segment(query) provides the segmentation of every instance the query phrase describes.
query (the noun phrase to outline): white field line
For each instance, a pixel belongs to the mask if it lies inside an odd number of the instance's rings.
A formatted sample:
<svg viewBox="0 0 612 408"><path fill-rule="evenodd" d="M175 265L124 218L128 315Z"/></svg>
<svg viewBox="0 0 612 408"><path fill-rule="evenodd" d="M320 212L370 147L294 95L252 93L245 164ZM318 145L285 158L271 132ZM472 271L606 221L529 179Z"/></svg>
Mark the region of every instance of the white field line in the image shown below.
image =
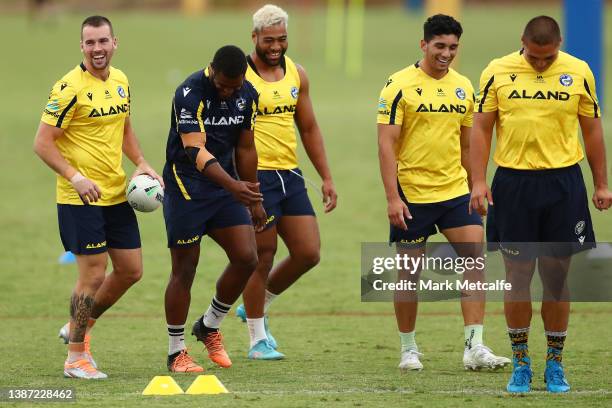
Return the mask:
<svg viewBox="0 0 612 408"><path fill-rule="evenodd" d="M432 390L424 392L407 389L387 390L362 388L364 389L354 388L351 389L333 390L313 390L307 389L291 391L276 390L256 391L236 391L231 393L242 395L298 395L302 394L311 395L331 395L354 394L412 394L427 395L431 394L442 395L511 395L500 389L472 389L450 390ZM576 390L563 395L578 395L582 396L605 395L612 395L612 390ZM549 395L550 393L546 391L532 391L525 396L532 395Z"/></svg>
<svg viewBox="0 0 612 408"><path fill-rule="evenodd" d="M501 389L481 389L442 390L418 391L407 389L388 390L365 388L348 388L350 389L330 390L310 389L288 390L237 391L230 390L229 394L252 396L289 396L310 395L314 396L337 395L376 394L380 395L387 394L396 394L400 395L409 394L422 396L433 395L452 395L475 396L502 396L515 397ZM566 394L560 394L558 398L566 398L570 399L574 396L582 397L612 395L612 390L601 389L599 390L573 390ZM100 398L107 397L109 393L97 392L78 392L77 398ZM531 395L541 396L551 394L546 391L534 390L521 396L528 398ZM126 396L141 396L141 391L122 394ZM181 397L181 395L176 395L173 397Z"/></svg>

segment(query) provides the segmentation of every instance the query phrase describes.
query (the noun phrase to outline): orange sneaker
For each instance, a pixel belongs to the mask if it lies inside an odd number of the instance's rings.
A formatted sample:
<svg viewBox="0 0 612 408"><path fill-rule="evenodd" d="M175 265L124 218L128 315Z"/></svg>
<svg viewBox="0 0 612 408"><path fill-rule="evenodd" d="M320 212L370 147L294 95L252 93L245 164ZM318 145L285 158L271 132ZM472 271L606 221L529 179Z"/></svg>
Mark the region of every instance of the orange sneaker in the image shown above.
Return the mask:
<svg viewBox="0 0 612 408"><path fill-rule="evenodd" d="M180 372L184 373L203 372L204 368L198 365L187 352L187 349L182 349L179 354L173 357L168 355L168 361L167 365L170 372Z"/></svg>
<svg viewBox="0 0 612 408"><path fill-rule="evenodd" d="M187 354L187 349L181 350L179 354L173 357L168 355L168 371L175 373L200 373L205 370L197 364L189 354Z"/></svg>
<svg viewBox="0 0 612 408"><path fill-rule="evenodd" d="M195 335L198 340L203 342L208 352L209 359L222 368L227 368L231 367L232 363L227 353L224 348L222 341L223 341L223 337L218 329L209 333L205 333L203 324L201 322L199 318L194 324L192 330L192 334Z"/></svg>
<svg viewBox="0 0 612 408"><path fill-rule="evenodd" d="M85 347L84 351L87 355L93 367L97 369L97 365L95 361L92 356L90 348L91 337L89 334L85 334L84 341L84 347ZM61 338L64 344L69 344L69 321L61 328L57 337Z"/></svg>
<svg viewBox="0 0 612 408"><path fill-rule="evenodd" d="M66 359L64 366L64 376L68 378L95 379L103 379L107 378L107 375L96 369L91 363L88 359L82 359L74 362L70 363Z"/></svg>

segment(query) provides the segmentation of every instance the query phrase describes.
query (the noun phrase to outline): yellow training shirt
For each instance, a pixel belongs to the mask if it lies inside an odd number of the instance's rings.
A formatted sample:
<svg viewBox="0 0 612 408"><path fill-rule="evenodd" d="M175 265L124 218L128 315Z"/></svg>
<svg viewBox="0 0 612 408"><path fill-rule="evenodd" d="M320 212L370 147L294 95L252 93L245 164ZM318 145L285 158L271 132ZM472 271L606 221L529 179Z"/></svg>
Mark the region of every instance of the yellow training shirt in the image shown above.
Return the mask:
<svg viewBox="0 0 612 408"><path fill-rule="evenodd" d="M478 112L497 112L496 128L497 140L494 159L499 166L517 169L546 169L568 167L580 161L584 156L577 134L578 122L578 115L589 117L599 117L600 113L596 94L594 77L587 63L563 52L559 52L558 57L546 71L540 73L534 70L524 57L520 51L492 61L481 75L479 98L476 108Z"/></svg>
<svg viewBox="0 0 612 408"><path fill-rule="evenodd" d="M103 81L91 75L86 69L83 63L68 73L54 85L41 119L44 123L64 129L64 134L56 140L56 144L63 157L77 170L100 187L102 194L101 200L90 204L105 206L117 204L126 201L125 190L126 177L122 167L122 149L125 121L130 111L130 100L128 78L119 70L111 67L109 79ZM84 205L69 181L57 175L57 204L65 204Z"/></svg>
<svg viewBox="0 0 612 408"><path fill-rule="evenodd" d="M300 86L300 78L295 63L289 58L284 56L280 64L284 67L285 73L284 78L275 82L267 82L259 76L254 65L250 59L246 75L246 79L254 86L259 95L258 111L255 126L255 139L258 158L258 170L269 170L292 169L298 167L296 150L297 144L294 116L298 99Z"/></svg>
<svg viewBox="0 0 612 408"><path fill-rule="evenodd" d="M448 200L469 193L466 170L461 166L461 150L460 139L462 126L472 127L474 96L473 88L469 80L452 69L442 78L438 80L428 76L416 63L392 75L381 92L378 107L377 123L381 124L401 126L401 133L395 149L398 168L398 179L403 192L410 203L433 203Z"/></svg>

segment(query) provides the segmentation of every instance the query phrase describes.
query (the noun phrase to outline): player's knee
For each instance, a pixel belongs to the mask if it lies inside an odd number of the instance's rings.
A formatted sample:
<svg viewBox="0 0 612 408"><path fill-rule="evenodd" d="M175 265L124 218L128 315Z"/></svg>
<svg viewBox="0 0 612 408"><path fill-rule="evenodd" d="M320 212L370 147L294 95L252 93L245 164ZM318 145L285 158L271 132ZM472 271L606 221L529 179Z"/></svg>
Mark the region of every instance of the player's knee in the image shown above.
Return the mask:
<svg viewBox="0 0 612 408"><path fill-rule="evenodd" d="M178 263L173 263L171 272L170 281L183 286L190 287L194 279L197 267L197 262L182 262Z"/></svg>
<svg viewBox="0 0 612 408"><path fill-rule="evenodd" d="M258 264L258 259L257 250L253 250L245 249L240 251L232 256L230 262L235 266L243 270L254 271Z"/></svg>
<svg viewBox="0 0 612 408"><path fill-rule="evenodd" d="M320 253L319 248L307 248L290 255L308 269L315 267L320 261Z"/></svg>
<svg viewBox="0 0 612 408"><path fill-rule="evenodd" d="M276 252L276 247L271 248L258 248L258 269L265 269L270 270L273 264L274 259Z"/></svg>
<svg viewBox="0 0 612 408"><path fill-rule="evenodd" d="M113 265L115 275L125 283L131 286L139 281L142 277L143 273L143 269L142 264L129 265Z"/></svg>
<svg viewBox="0 0 612 408"><path fill-rule="evenodd" d="M129 285L133 285L139 281L140 281L143 275L143 271L142 267L138 267L140 268L135 268L124 275L124 279Z"/></svg>
<svg viewBox="0 0 612 408"><path fill-rule="evenodd" d="M85 288L87 292L94 293L100 288L104 281L105 277L104 273L93 273L87 276L82 276L79 278L79 282L82 287Z"/></svg>

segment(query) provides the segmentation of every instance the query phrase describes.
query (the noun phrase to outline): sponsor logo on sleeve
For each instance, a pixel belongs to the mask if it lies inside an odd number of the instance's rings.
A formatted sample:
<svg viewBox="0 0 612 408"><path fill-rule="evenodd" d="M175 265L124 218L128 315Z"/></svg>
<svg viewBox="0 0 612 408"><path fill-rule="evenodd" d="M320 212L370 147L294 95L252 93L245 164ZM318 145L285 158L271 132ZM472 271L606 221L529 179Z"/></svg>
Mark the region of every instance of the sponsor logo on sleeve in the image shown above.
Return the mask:
<svg viewBox="0 0 612 408"><path fill-rule="evenodd" d="M56 112L60 110L59 101L56 99L52 99L54 100L49 101L46 106L46 110L50 111L51 112Z"/></svg>
<svg viewBox="0 0 612 408"><path fill-rule="evenodd" d="M383 98L379 98L378 105L378 114L383 115L390 115L390 109L389 111L387 104L388 106L387 100Z"/></svg>
<svg viewBox="0 0 612 408"><path fill-rule="evenodd" d="M189 87L183 87L183 96L186 97L192 89Z"/></svg>
<svg viewBox="0 0 612 408"><path fill-rule="evenodd" d="M179 119L178 123L181 125L198 124L198 121L194 119L192 112L189 111L182 107L179 115Z"/></svg>

